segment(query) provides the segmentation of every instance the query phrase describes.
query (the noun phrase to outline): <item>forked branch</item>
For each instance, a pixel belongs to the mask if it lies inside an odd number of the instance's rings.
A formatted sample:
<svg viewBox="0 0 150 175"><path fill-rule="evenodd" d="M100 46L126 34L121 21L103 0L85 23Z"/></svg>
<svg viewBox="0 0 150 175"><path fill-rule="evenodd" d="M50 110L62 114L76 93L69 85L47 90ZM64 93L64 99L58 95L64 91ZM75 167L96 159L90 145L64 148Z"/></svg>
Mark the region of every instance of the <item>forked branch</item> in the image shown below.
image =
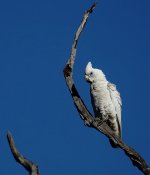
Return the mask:
<svg viewBox="0 0 150 175"><path fill-rule="evenodd" d="M69 90L73 99L75 105L78 111L81 118L87 126L95 129L102 133L113 141L117 142L118 147L122 149L128 157L129 157L133 164L135 166L140 170L146 175L150 175L150 168L143 158L133 149L124 143L119 138L115 136L111 130L107 125L106 123L100 124L100 122L94 118L88 110L80 96L75 86L72 76L73 72L73 68L75 60L77 45L80 35L82 31L83 30L89 16L92 13L96 6L96 3L95 3L89 8L91 9L87 10L83 16L83 18L79 27L75 35L75 37L72 46L70 57L67 61L67 62L64 69L64 76Z"/></svg>
<svg viewBox="0 0 150 175"><path fill-rule="evenodd" d="M12 136L10 132L8 132L7 137L10 148L12 153L15 160L20 164L28 171L30 175L40 175L38 167L36 164L22 156L19 152L16 147Z"/></svg>

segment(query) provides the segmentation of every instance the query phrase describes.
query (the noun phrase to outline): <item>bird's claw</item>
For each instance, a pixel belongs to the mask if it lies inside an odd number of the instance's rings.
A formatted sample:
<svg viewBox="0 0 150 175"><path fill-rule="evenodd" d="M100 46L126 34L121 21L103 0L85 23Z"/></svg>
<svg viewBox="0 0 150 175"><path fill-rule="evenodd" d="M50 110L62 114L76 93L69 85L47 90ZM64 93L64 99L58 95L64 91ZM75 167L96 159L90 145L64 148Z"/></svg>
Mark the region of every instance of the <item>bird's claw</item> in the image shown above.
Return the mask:
<svg viewBox="0 0 150 175"><path fill-rule="evenodd" d="M108 116L106 116L102 119L98 118L95 118L95 120L98 124L99 126L103 124L108 118Z"/></svg>

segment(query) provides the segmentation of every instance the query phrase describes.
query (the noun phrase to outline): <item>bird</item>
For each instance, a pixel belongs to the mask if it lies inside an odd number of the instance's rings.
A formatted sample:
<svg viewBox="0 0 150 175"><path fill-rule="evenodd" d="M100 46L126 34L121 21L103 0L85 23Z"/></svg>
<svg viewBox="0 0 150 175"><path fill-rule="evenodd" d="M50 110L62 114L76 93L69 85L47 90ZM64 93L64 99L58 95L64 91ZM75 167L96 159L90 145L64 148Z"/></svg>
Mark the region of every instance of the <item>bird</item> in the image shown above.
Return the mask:
<svg viewBox="0 0 150 175"><path fill-rule="evenodd" d="M116 86L107 80L105 75L101 69L93 68L91 62L88 62L85 69L85 78L88 83L90 83L90 91L91 101L94 113L95 118L97 119L97 117L101 121L106 123L115 135L116 136L120 139L121 139L122 132L121 115L122 100L121 99L120 94L117 90ZM116 148L118 147L116 141L114 140L109 139L110 143L112 147Z"/></svg>

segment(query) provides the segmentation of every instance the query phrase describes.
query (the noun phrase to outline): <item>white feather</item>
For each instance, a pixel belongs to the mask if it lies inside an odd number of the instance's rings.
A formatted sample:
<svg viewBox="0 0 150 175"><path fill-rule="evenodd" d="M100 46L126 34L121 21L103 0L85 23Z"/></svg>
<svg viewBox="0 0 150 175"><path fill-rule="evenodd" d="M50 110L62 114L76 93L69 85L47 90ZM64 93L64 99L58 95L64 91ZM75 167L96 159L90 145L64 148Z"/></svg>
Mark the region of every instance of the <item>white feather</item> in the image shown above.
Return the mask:
<svg viewBox="0 0 150 175"><path fill-rule="evenodd" d="M122 125L121 122L122 124L121 119L121 109L122 103L121 99L120 94L117 90L115 85L111 83L108 83L108 90L109 90L113 105L114 105L116 112L119 124L120 131L120 135L121 135L122 129Z"/></svg>
<svg viewBox="0 0 150 175"><path fill-rule="evenodd" d="M104 74L101 70L92 68L92 66L91 62L89 62L86 67L85 72L85 76L86 80L90 83L90 91L92 104L95 115L95 117L97 117L101 119L101 120L105 120L106 117L107 119L107 121L106 122L114 132L117 136L121 137L121 100L119 92L117 90L115 85L108 82Z"/></svg>

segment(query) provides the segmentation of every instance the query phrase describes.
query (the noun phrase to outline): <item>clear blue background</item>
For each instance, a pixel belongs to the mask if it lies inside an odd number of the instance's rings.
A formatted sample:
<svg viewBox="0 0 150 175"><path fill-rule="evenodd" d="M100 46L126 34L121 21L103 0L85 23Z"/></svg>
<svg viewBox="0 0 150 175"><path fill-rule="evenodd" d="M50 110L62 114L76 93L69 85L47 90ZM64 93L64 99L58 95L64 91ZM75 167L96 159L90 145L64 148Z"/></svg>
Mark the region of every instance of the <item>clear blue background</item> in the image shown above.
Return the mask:
<svg viewBox="0 0 150 175"><path fill-rule="evenodd" d="M135 167L133 167L130 161L120 149L112 149L107 138L95 130L85 127L83 123L79 117L65 83L62 71L70 52L71 46L75 32L81 20L84 11L90 7L93 1L89 0L64 1L32 0L6 0L0 2L0 174L5 175L26 175L27 173L13 158L7 143L6 134L9 129L12 132L18 149L29 159L37 163L40 167L41 175L100 175L138 175L143 174ZM107 76L108 80L117 85L117 87L121 94L123 103L122 121L123 129L123 140L129 145L139 152L150 165L150 116L149 111L150 105L149 101L150 97L150 32L150 15L149 11L150 7L149 0L101 0L98 4L94 12L90 17L85 29L81 36L78 47L74 73L74 77L76 85L81 95L91 112L92 112L89 93L89 86L84 79L84 70L88 61L92 62L94 67L101 68Z"/></svg>

